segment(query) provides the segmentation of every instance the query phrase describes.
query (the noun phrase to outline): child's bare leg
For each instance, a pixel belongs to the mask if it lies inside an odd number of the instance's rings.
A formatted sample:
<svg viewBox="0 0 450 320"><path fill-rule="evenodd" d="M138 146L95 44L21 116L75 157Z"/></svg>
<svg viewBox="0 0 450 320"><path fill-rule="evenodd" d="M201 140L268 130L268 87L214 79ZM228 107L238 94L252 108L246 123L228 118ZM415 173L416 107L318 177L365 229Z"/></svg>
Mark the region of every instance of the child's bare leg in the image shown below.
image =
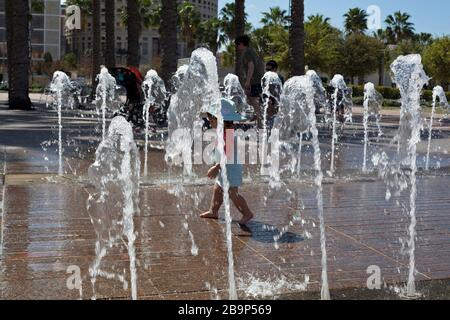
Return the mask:
<svg viewBox="0 0 450 320"><path fill-rule="evenodd" d="M254 215L248 206L247 202L246 201L238 192L238 188L237 187L233 187L229 189L229 194L232 201L237 208L243 215L242 219L238 222L241 224L245 224L249 222L254 216Z"/></svg>
<svg viewBox="0 0 450 320"><path fill-rule="evenodd" d="M223 192L221 188L218 184L215 184L213 190L213 194L212 196L211 203L209 211L205 212L200 215L201 218L205 218L218 219L219 214L218 213L219 210L223 202Z"/></svg>

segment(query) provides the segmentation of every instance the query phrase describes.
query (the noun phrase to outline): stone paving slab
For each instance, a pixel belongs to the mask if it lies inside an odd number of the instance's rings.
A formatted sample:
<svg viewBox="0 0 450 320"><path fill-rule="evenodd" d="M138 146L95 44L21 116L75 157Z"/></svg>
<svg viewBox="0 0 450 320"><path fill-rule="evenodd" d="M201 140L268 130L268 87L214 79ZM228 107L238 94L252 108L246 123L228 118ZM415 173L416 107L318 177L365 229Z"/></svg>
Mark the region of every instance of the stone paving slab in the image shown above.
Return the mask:
<svg viewBox="0 0 450 320"><path fill-rule="evenodd" d="M84 279L84 298L91 297L88 269L94 258L95 236L85 206L87 194L82 187L71 184L47 184L7 185L6 190L6 209L4 253L1 263L0 284L3 298L79 298L79 293L66 289L65 284L68 276L65 271L70 264L80 266ZM151 187L141 189L141 216L136 218L139 234L136 244L138 261L138 285L140 297L153 298L201 297L214 298L215 294L210 288L217 288L220 298L227 298L227 263L223 221L201 220L196 215L209 203L210 185L196 190L205 194L197 209L186 218L199 250L198 256L191 255L191 243L183 224L185 212L177 212L175 198L165 190ZM377 265L381 268L383 281L392 284L406 280L407 258L400 254L401 246L397 238L406 235L407 218L398 207L384 200L384 188L381 183L352 183L328 184L324 188L329 280L332 290L355 287L364 287L368 277L366 270L369 265ZM265 231L262 226L275 226L279 231L299 209L286 206L283 195L277 195L265 206L259 201L268 186L245 186L243 193L257 213L257 218L249 227L257 231L251 236L243 236L239 228L233 226L233 244L236 274L240 282L252 277L274 284L284 277L295 283L303 283L307 274L310 282L308 290L318 291L320 279L320 248L313 190L308 185L294 185L305 207L300 214L307 223L301 225L297 223L289 229L292 241L275 245L273 239L274 231ZM418 208L417 279L447 279L450 275L449 235L441 226L450 224L448 215L450 203L446 201L444 192L428 193L424 190L443 190L439 187L449 182L447 177L421 178L419 194ZM129 290L123 290L121 282L102 280L98 290L98 298L129 298ZM128 268L128 257L124 249L113 252L104 259L105 266L122 270ZM282 288L276 294L287 294L293 291ZM241 289L241 297L245 297L249 288ZM311 238L304 237L305 231L309 232ZM427 210L428 206L434 206L435 210ZM240 218L233 209L233 217ZM360 194L371 194L366 199ZM387 216L382 208L391 212ZM356 202L350 199L362 199Z"/></svg>

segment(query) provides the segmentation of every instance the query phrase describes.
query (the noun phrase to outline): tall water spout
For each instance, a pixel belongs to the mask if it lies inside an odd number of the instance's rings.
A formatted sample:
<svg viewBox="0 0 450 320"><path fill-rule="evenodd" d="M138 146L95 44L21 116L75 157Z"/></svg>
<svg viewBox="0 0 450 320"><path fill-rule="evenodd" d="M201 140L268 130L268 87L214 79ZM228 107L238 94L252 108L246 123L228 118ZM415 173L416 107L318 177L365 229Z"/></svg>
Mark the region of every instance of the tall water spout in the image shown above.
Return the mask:
<svg viewBox="0 0 450 320"><path fill-rule="evenodd" d="M102 276L108 279L116 279L123 282L125 289L128 285L124 275L116 275L113 271L107 271L100 269L102 259L107 255L107 251L124 243L128 252L129 257L130 275L132 299L137 299L137 288L136 255L134 244L136 237L133 217L139 213L139 194L140 162L138 149L134 141L132 126L123 117L117 116L111 122L107 135L97 148L95 163L91 165L88 171L88 176L96 190L88 198L87 207L97 238L95 247L96 257L89 269L95 297L95 285L97 276Z"/></svg>
<svg viewBox="0 0 450 320"><path fill-rule="evenodd" d="M376 124L378 129L378 136L381 136L382 134L380 123L380 119L381 115L380 111L382 106L383 100L382 95L377 92L373 83L370 82L365 84L364 89L364 101L363 105L364 109L363 121L364 125L364 144L363 167L363 172L367 172L367 157L368 135L368 121L370 116L375 116L376 120Z"/></svg>
<svg viewBox="0 0 450 320"><path fill-rule="evenodd" d="M316 102L320 103L325 100L325 91L321 83L320 79L314 71L310 71L304 76L290 78L285 84L281 98L279 113L275 120L273 131L279 133L271 135L270 140L272 147L278 149L283 145L292 145L297 143L299 133L311 132L312 142L314 150L314 169L316 173L315 184L317 189L316 193L316 197L320 227L320 238L322 273L321 274L321 299L330 299L327 271L326 234L324 219L322 185L323 175L321 165L321 153L319 144L315 113L316 107ZM280 179L279 174L279 162L271 162L271 178L276 181ZM292 154L291 157L296 157L296 154Z"/></svg>
<svg viewBox="0 0 450 320"><path fill-rule="evenodd" d="M143 110L143 115L145 123L145 136L144 159L144 177L148 176L148 147L149 131L149 116L150 108L154 108L156 110L160 109L163 105L167 97L167 94L164 82L158 75L156 71L152 70L149 70L146 75L145 79L142 85L143 90L145 97L145 102Z"/></svg>
<svg viewBox="0 0 450 320"><path fill-rule="evenodd" d="M269 123L268 114L269 108L276 108L279 103L283 87L281 80L277 73L269 71L265 73L261 81L261 83L263 90L263 132L261 144L261 168L260 170L262 175L266 175L267 153L268 127L268 121Z"/></svg>
<svg viewBox="0 0 450 320"><path fill-rule="evenodd" d="M330 83L333 88L335 89L332 97L333 101L332 120L332 134L331 159L330 172L334 174L335 166L334 168L335 154L335 145L338 139L337 131L337 113L341 110L337 110L343 108L343 122L352 121L352 105L351 94L349 89L346 84L342 75L336 74L332 79Z"/></svg>
<svg viewBox="0 0 450 320"><path fill-rule="evenodd" d="M102 140L106 139L105 138L106 130L106 118L107 104L113 102L115 98L116 82L115 78L109 73L106 67L102 66L101 69L100 74L97 75L97 79L98 83L96 91L96 101L101 102L102 122Z"/></svg>
<svg viewBox="0 0 450 320"><path fill-rule="evenodd" d="M166 148L166 161L170 164L183 164L184 176L192 176L192 160L191 156L193 139L201 139L203 123L201 116L202 112L209 106L221 108L220 95L216 58L210 51L204 48L199 48L193 52L183 80L177 92L172 98L168 111L169 127L169 138ZM224 150L224 130L223 119L219 115L217 133L217 148L220 154L221 173L223 180L223 188L226 226L229 298L233 300L237 299L236 284L234 270L234 260L232 248L232 243L230 201L228 192L229 186L226 169L226 156ZM221 115L219 108L218 114Z"/></svg>
<svg viewBox="0 0 450 320"><path fill-rule="evenodd" d="M249 108L249 106L246 99L246 95L240 83L239 79L236 75L232 74L227 74L224 79L223 83L224 85L224 89L223 96L228 99L234 102L237 112L244 114Z"/></svg>
<svg viewBox="0 0 450 320"><path fill-rule="evenodd" d="M429 160L431 144L432 136L433 120L435 113L437 104L437 100L439 97L439 104L445 107L449 105L448 104L446 97L445 92L441 86L436 86L433 90L433 97L432 110L429 123L428 134L429 134L428 141L427 151L426 162L426 170L429 170Z"/></svg>
<svg viewBox="0 0 450 320"><path fill-rule="evenodd" d="M71 106L72 97L71 96L72 85L70 79L64 72L60 71L55 71L52 80L50 84L50 90L55 97L57 110L58 114L58 145L59 165L58 174L61 175L63 174L62 158L62 111L63 105L67 106Z"/></svg>
<svg viewBox="0 0 450 320"><path fill-rule="evenodd" d="M417 194L416 177L417 165L416 161L417 153L417 143L420 142L421 116L420 96L423 86L428 83L429 79L425 73L421 61L421 56L417 54L400 56L391 64L391 68L393 75L393 80L397 85L400 91L401 97L401 104L400 125L398 137L400 148L404 147L404 153L400 153L403 164L409 164L410 168L410 196L409 207L410 224L408 230L409 238L408 242L409 254L409 269L407 285L407 295L411 297L415 296L416 292L415 283L415 263L416 211L416 200Z"/></svg>

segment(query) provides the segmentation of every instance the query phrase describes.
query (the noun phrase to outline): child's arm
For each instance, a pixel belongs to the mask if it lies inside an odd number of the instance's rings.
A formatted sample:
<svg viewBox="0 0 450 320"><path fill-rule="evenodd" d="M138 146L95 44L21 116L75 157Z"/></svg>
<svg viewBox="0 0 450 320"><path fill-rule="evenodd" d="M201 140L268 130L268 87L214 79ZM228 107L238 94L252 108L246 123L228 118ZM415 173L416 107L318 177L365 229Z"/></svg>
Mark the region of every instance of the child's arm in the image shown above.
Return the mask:
<svg viewBox="0 0 450 320"><path fill-rule="evenodd" d="M211 179L212 179L216 178L219 172L220 168L220 163L219 163L215 165L208 170L207 177Z"/></svg>

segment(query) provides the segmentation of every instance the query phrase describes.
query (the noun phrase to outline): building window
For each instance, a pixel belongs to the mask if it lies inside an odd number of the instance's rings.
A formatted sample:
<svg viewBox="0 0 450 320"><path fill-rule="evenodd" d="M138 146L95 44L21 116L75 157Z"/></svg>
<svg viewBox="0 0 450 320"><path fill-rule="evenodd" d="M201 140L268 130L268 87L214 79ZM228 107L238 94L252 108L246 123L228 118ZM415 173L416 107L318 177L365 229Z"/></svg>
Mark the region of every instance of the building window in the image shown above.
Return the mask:
<svg viewBox="0 0 450 320"><path fill-rule="evenodd" d="M42 45L32 45L32 58L35 59L42 59L44 52L44 46Z"/></svg>
<svg viewBox="0 0 450 320"><path fill-rule="evenodd" d="M31 43L42 44L44 43L44 31L40 31L34 30L31 34Z"/></svg>
<svg viewBox="0 0 450 320"><path fill-rule="evenodd" d="M148 49L149 44L148 42L144 42L142 45L142 55L144 56L148 56L149 52L149 47Z"/></svg>
<svg viewBox="0 0 450 320"><path fill-rule="evenodd" d="M32 29L43 29L44 27L44 16L40 15L33 15L31 21L31 25ZM3 23L2 25L4 25Z"/></svg>
<svg viewBox="0 0 450 320"><path fill-rule="evenodd" d="M59 31L46 31L46 44L58 45L60 42L60 36Z"/></svg>
<svg viewBox="0 0 450 320"><path fill-rule="evenodd" d="M56 16L47 16L45 20L46 20L45 26L46 24L46 29L60 30L60 17Z"/></svg>

